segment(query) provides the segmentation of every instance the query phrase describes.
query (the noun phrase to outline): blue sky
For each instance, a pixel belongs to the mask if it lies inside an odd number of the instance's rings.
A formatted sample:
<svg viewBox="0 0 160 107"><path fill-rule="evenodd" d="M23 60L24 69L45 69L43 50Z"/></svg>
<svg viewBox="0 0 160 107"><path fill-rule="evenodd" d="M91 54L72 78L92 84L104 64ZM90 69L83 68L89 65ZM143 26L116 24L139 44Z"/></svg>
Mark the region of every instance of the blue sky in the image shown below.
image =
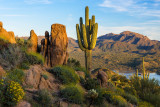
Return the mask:
<svg viewBox="0 0 160 107"><path fill-rule="evenodd" d="M95 14L96 18L96 22L98 22L99 26L98 32L98 36L103 35L109 33L119 33L123 31L127 30L143 34L147 36L152 39L160 40L160 0L0 0L0 21L3 21L4 27L8 31L14 31L15 35L22 36L29 36L31 29L34 29L37 35L43 35L46 30L50 32L51 30L50 28L51 24L58 23L66 25L67 33L68 37L76 38L76 30L75 26L79 21L79 16L84 18L85 14L85 6L89 6L90 12L90 17Z"/></svg>

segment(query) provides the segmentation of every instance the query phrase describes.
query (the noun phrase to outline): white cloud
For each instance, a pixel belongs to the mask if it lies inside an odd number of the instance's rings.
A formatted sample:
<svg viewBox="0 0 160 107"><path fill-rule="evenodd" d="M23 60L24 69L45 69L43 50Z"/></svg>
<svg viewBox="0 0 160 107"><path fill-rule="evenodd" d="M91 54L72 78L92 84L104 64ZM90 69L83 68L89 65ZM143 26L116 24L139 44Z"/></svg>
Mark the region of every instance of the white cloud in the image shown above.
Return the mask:
<svg viewBox="0 0 160 107"><path fill-rule="evenodd" d="M26 15L14 14L3 14L5 15L0 15L2 17L15 17L24 16L28 16Z"/></svg>
<svg viewBox="0 0 160 107"><path fill-rule="evenodd" d="M69 14L67 18L68 21L73 21L74 19L72 14Z"/></svg>
<svg viewBox="0 0 160 107"><path fill-rule="evenodd" d="M123 12L127 12L131 14L132 15L146 16L150 16L159 17L160 19L160 10L159 6L160 4L160 0L153 0L152 2L148 2L144 0L145 1L141 0L143 1L137 0L104 0L104 2L100 4L99 5L99 6L109 8L111 8L117 11Z"/></svg>
<svg viewBox="0 0 160 107"><path fill-rule="evenodd" d="M25 3L30 4L51 4L51 1L47 0L24 0Z"/></svg>
<svg viewBox="0 0 160 107"><path fill-rule="evenodd" d="M101 4L99 5L103 7L113 8L118 11L128 11L128 7L134 4L135 3L131 0L106 0Z"/></svg>
<svg viewBox="0 0 160 107"><path fill-rule="evenodd" d="M147 36L151 39L153 39L160 40L160 32L159 27L153 26L155 27L150 27L142 26L144 27L130 26L123 26L113 27L109 27L99 26L98 33L99 36L104 35L109 33L113 33L118 34L124 31L130 31L142 34Z"/></svg>

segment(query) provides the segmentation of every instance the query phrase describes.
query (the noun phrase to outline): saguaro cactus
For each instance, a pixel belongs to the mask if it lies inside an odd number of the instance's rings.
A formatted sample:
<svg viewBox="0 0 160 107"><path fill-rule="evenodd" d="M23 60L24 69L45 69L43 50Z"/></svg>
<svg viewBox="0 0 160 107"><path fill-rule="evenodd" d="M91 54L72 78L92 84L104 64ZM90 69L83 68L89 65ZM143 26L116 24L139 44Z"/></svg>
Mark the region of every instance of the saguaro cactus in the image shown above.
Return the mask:
<svg viewBox="0 0 160 107"><path fill-rule="evenodd" d="M98 27L98 23L95 23L95 17L93 14L92 19L89 19L89 10L88 5L85 9L85 25L83 24L83 20L81 16L80 19L80 27L79 24L76 24L76 28L78 41L79 46L81 50L85 52L85 64L87 72L90 74L91 68L92 53L92 49L95 47L97 38Z"/></svg>
<svg viewBox="0 0 160 107"><path fill-rule="evenodd" d="M150 75L149 71L147 74L145 71L144 58L143 56L143 63L142 61L143 67L143 79L148 79L149 77L149 73Z"/></svg>

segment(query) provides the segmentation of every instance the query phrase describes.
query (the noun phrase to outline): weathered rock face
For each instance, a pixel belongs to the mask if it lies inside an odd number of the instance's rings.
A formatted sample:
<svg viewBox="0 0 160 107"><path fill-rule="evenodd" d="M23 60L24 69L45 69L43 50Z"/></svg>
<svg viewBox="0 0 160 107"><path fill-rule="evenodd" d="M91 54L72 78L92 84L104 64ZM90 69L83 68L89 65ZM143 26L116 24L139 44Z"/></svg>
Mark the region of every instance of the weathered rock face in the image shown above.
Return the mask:
<svg viewBox="0 0 160 107"><path fill-rule="evenodd" d="M38 38L34 31L35 30L31 30L30 32L30 36L28 40L31 45L30 46L29 48L28 46L28 51L33 52L37 52L38 40Z"/></svg>
<svg viewBox="0 0 160 107"><path fill-rule="evenodd" d="M15 39L14 32L10 31L11 32L7 32L3 27L3 23L1 21L0 23L0 38L1 38L8 41L10 43L16 43Z"/></svg>
<svg viewBox="0 0 160 107"><path fill-rule="evenodd" d="M6 73L2 67L0 65L0 79L2 79L2 76L3 78L6 74Z"/></svg>
<svg viewBox="0 0 160 107"><path fill-rule="evenodd" d="M53 24L51 27L51 37L49 37L49 33L47 30L45 33L45 40L44 38L41 42L41 52L43 55L45 59L45 63L48 67L52 67L56 65L62 65L67 63L68 55L67 51L68 43L68 38L66 33L66 29L64 25L58 24Z"/></svg>
<svg viewBox="0 0 160 107"><path fill-rule="evenodd" d="M52 37L51 42L51 44L52 50L51 50L53 54L51 54L51 59L52 57L51 62L52 66L57 65L61 65L66 63L66 58L68 57L67 50L66 52L68 45L68 40L66 32L66 29L64 25L57 24L53 24L51 27L51 39Z"/></svg>
<svg viewBox="0 0 160 107"><path fill-rule="evenodd" d="M34 90L35 89L53 89L53 87L49 79L47 80L46 81L42 75L42 71L43 72L46 70L43 71L43 68L39 65L35 66L31 66L31 67L27 72L25 77L25 81L24 85L28 86L32 86Z"/></svg>

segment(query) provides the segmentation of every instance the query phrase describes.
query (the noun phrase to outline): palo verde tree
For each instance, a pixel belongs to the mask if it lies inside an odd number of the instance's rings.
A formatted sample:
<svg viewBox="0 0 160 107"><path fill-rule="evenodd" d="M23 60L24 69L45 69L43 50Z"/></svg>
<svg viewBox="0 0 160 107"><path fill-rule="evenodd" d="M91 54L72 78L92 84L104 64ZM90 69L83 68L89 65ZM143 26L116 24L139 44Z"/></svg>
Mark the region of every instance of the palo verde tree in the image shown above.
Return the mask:
<svg viewBox="0 0 160 107"><path fill-rule="evenodd" d="M98 27L98 23L95 23L95 17L93 14L92 19L89 19L89 10L88 5L85 9L85 25L83 24L83 20L81 16L80 19L80 27L79 24L76 24L76 28L78 41L79 46L81 50L85 52L85 66L88 73L89 74L91 73L91 69L92 53L92 49L95 47L97 38Z"/></svg>

